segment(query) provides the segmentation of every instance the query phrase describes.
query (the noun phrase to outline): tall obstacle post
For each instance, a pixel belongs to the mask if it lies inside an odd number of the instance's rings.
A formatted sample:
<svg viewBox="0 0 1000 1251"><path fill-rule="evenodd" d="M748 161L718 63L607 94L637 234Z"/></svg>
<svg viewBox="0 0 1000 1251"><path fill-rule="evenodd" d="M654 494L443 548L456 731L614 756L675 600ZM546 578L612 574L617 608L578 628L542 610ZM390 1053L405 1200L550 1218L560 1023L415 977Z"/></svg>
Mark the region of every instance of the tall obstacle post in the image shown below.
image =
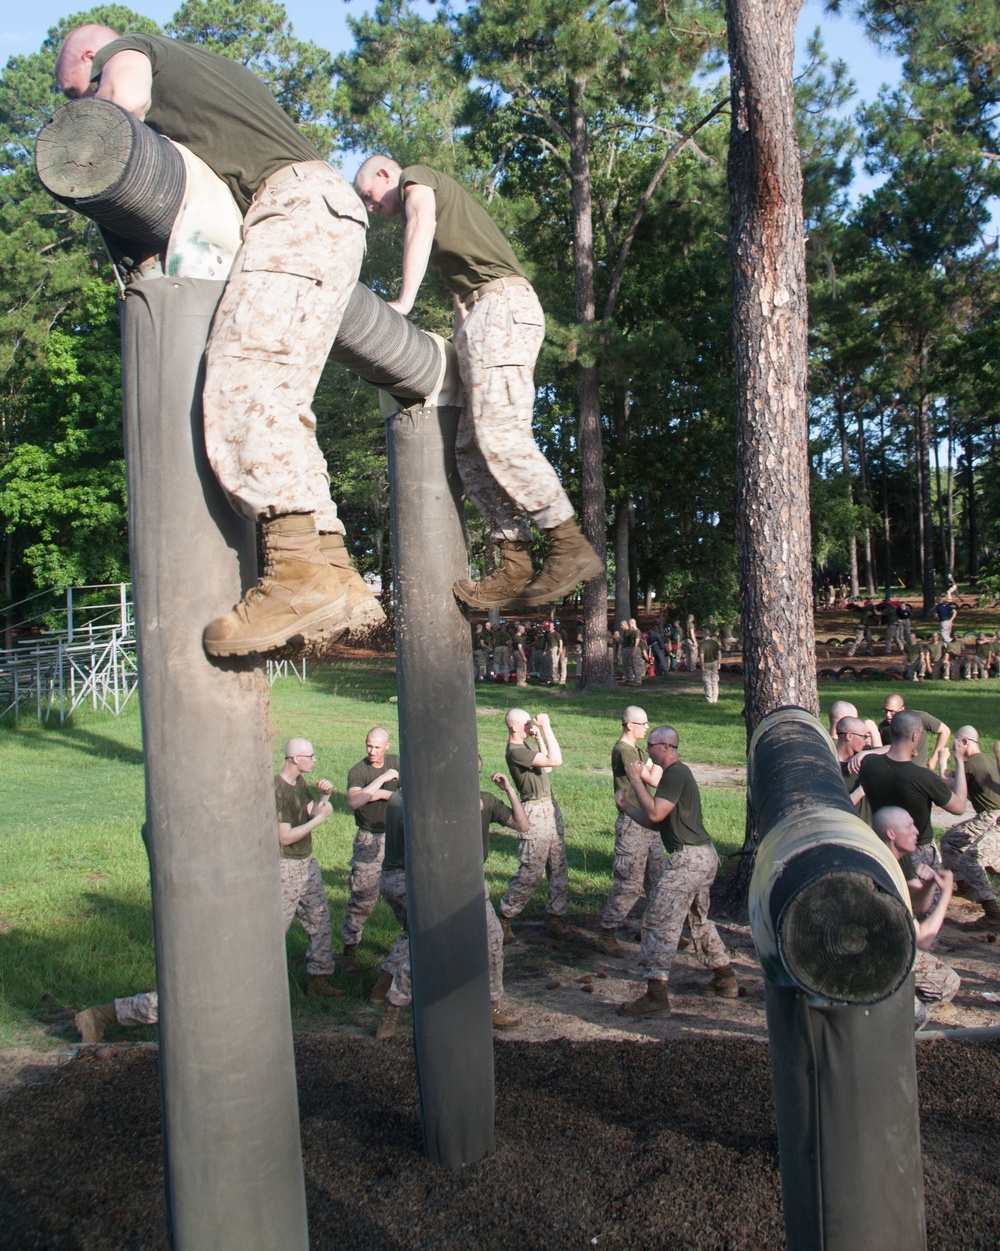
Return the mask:
<svg viewBox="0 0 1000 1251"><path fill-rule="evenodd" d="M172 1247L295 1251L308 1245L277 859L266 688L260 671L247 662L208 663L201 646L203 624L227 609L255 579L254 528L231 511L205 458L201 414L201 359L217 300L239 243L240 217L225 187L203 163L108 102L87 98L62 107L39 137L35 162L42 182L56 197L98 221L120 272L129 271L123 318L126 454L147 786L146 842L150 858L158 976L168 1224ZM479 843L474 701L468 631L450 593L451 580L465 572L459 497L453 468L408 479L448 493L451 519L435 584L453 618L448 636L424 631L429 653L408 652L402 668L414 672L448 649L448 665L438 663L453 718L433 722L450 738L448 784L460 795L458 819L415 780L413 798L423 794L428 819L411 805L407 820L411 862L439 857L412 881L416 1041L425 1139L430 1157L452 1168L481 1157L493 1147L493 1070L481 856L469 858ZM434 393L443 399L419 410L449 423L451 447L461 398L445 392L445 345L422 333L360 285L350 299L331 357L409 405ZM428 768L418 706L427 694L418 681L401 705L411 711L402 729L419 770ZM474 862L479 910L463 906L464 926L441 912L469 894ZM401 597L412 604L424 588Z"/></svg>
<svg viewBox="0 0 1000 1251"><path fill-rule="evenodd" d="M750 888L750 920L765 979L765 997L777 1123L787 1246L795 1251L916 1251L926 1246L914 1044L914 978L915 935L905 879L894 857L856 813L847 795L831 740L810 712L786 707L763 718L751 741L748 765L748 798L761 838Z"/></svg>
<svg viewBox="0 0 1000 1251"><path fill-rule="evenodd" d="M387 419L390 478L400 737L403 745L402 788L407 849L406 866L413 990L414 1035L425 1151L431 1160L452 1169L477 1161L494 1150L494 1076L477 755L477 731L470 628L450 589L455 580L468 574L462 499L454 452L461 403L452 348L448 347L451 368L443 391L424 404L399 407Z"/></svg>

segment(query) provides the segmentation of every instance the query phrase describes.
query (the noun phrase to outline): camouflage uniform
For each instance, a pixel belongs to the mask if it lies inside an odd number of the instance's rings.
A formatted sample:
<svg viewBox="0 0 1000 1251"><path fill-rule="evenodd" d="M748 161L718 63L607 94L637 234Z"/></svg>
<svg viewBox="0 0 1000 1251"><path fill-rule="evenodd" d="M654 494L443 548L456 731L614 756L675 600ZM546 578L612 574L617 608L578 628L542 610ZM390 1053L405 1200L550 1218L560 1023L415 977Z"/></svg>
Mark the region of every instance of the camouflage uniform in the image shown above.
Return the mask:
<svg viewBox="0 0 1000 1251"><path fill-rule="evenodd" d="M666 866L643 915L640 963L646 979L667 981L685 920L688 921L697 958L711 971L729 965L729 957L713 922L708 919L710 889L719 867L718 855L713 845L682 847L669 856Z"/></svg>
<svg viewBox="0 0 1000 1251"><path fill-rule="evenodd" d="M405 873L405 869L396 869L387 871L381 871L379 879L379 893L392 910L402 931L408 930L407 911L407 899Z"/></svg>
<svg viewBox="0 0 1000 1251"><path fill-rule="evenodd" d="M526 799L523 804L529 820L530 829L528 834L519 836L518 854L519 868L510 882L500 904L500 915L509 920L518 915L533 895L544 874L550 879L546 911L551 916L565 916L568 904L568 865L565 846L563 818L558 803L553 799Z"/></svg>
<svg viewBox="0 0 1000 1251"><path fill-rule="evenodd" d="M325 161L287 165L260 187L245 217L242 246L216 312L207 349L204 394L205 441L210 462L234 509L250 520L289 513L313 513L318 531L344 533L331 496L326 462L316 440L312 399L350 295L356 284L364 251L367 216L358 196Z"/></svg>
<svg viewBox="0 0 1000 1251"><path fill-rule="evenodd" d="M114 999L117 1023L124 1026L134 1026L158 1023L158 995L156 991L139 993L133 996Z"/></svg>
<svg viewBox="0 0 1000 1251"><path fill-rule="evenodd" d="M384 853L384 832L378 833L358 829L355 835L348 879L349 897L341 932L341 940L344 945L354 945L360 942L366 922L374 909L379 897L379 884Z"/></svg>
<svg viewBox="0 0 1000 1251"><path fill-rule="evenodd" d="M286 934L294 917L298 917L309 939L306 955L306 968L309 976L321 976L331 974L335 967L332 952L332 929L327 898L319 864L315 857L311 855L305 859L281 858L280 863L280 874L284 929Z"/></svg>
<svg viewBox="0 0 1000 1251"><path fill-rule="evenodd" d="M638 824L624 813L620 813L615 824L615 834L613 868L613 882L601 923L603 929L617 928L623 924L642 891L650 898L664 871L665 859L662 842L659 832Z"/></svg>
<svg viewBox="0 0 1000 1251"><path fill-rule="evenodd" d="M398 1007L408 1006L412 1000L411 970L408 933L405 929L398 937L387 959L381 967L392 976L392 983L386 993L387 1002ZM487 886L485 894L490 980L490 998L494 1003L503 997L503 933L490 899Z"/></svg>
<svg viewBox="0 0 1000 1251"><path fill-rule="evenodd" d="M454 341L465 399L456 442L457 464L465 492L483 516L492 541L530 541L529 517L542 529L552 530L575 515L555 472L538 447L531 432L535 394L533 367L544 337L544 314L534 290L523 279L489 289L475 300L455 334Z"/></svg>
<svg viewBox="0 0 1000 1251"><path fill-rule="evenodd" d="M529 648L529 643L527 634L523 632L515 635L514 644L516 675L516 685L520 687L527 687L528 665L527 655Z"/></svg>
<svg viewBox="0 0 1000 1251"><path fill-rule="evenodd" d="M974 899L979 902L994 900L996 896L986 872L1000 873L1000 809L987 809L968 820L954 825L941 838L941 854L944 867L954 873L956 880L967 884L972 890Z"/></svg>
<svg viewBox="0 0 1000 1251"><path fill-rule="evenodd" d="M915 987L917 999L924 1004L933 1004L935 1010L951 1001L961 986L960 977L955 971L932 954L918 949L915 962Z"/></svg>

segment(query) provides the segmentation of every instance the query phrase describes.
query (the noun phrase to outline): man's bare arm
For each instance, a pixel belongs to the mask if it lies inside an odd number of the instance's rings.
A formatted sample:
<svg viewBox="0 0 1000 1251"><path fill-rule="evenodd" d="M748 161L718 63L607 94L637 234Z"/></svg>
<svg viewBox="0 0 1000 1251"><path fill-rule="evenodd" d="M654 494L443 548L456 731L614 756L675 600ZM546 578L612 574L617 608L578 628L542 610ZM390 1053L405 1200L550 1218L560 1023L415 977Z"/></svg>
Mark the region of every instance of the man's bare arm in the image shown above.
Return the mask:
<svg viewBox="0 0 1000 1251"><path fill-rule="evenodd" d="M650 828L655 828L665 820L676 806L674 802L650 795L646 787L642 785L640 776L641 766L637 760L625 766L626 774L631 782L634 795L640 810L644 815L641 823ZM619 810L624 811L620 806Z"/></svg>
<svg viewBox="0 0 1000 1251"><path fill-rule="evenodd" d="M405 222L401 287L399 297L388 305L405 316L412 310L427 268L436 229L436 197L432 188L419 184L410 184L406 189L404 202Z"/></svg>
<svg viewBox="0 0 1000 1251"><path fill-rule="evenodd" d="M96 93L97 97L115 103L140 120L143 121L151 106L152 66L147 56L137 50L125 50L110 58L102 71Z"/></svg>
<svg viewBox="0 0 1000 1251"><path fill-rule="evenodd" d="M285 846L299 841L324 821L332 812L332 806L324 796L310 806L310 820L293 828L289 822L279 822L278 827L279 844Z"/></svg>
<svg viewBox="0 0 1000 1251"><path fill-rule="evenodd" d="M964 764L966 753L956 743L954 772L949 784L953 793L951 800L942 806L945 811L957 815L964 814L968 802L967 781Z"/></svg>
<svg viewBox="0 0 1000 1251"><path fill-rule="evenodd" d="M347 790L347 802L350 809L356 811L368 803L377 800L388 800L393 792L381 789L384 782L398 779L399 775L397 769L390 768L377 777L366 788L352 787Z"/></svg>
<svg viewBox="0 0 1000 1251"><path fill-rule="evenodd" d="M503 791L511 808L513 816L507 823L508 827L515 829L520 833L525 834L530 833L530 822L519 795L503 773L495 773L492 777L492 781Z"/></svg>
<svg viewBox="0 0 1000 1251"><path fill-rule="evenodd" d="M931 769L935 768L940 754L944 749L950 740L951 732L950 728L946 724L942 723L937 733L934 751L927 764Z"/></svg>

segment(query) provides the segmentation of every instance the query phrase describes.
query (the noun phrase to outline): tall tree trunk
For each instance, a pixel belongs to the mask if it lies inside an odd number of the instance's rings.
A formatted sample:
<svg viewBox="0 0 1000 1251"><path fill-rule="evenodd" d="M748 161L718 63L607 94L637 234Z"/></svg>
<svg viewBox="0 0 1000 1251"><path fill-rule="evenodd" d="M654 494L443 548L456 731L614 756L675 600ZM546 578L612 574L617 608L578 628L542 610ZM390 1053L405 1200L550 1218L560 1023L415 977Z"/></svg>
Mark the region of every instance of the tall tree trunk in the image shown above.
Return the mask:
<svg viewBox="0 0 1000 1251"><path fill-rule="evenodd" d="M857 438L859 469L859 488L865 511L863 526L863 549L865 568L867 595L874 598L876 594L876 564L874 554L874 541L870 519L872 514L872 493L863 415L859 410L857 420ZM889 576L887 571L886 577L888 582Z"/></svg>
<svg viewBox="0 0 1000 1251"><path fill-rule="evenodd" d="M812 601L807 418L807 311L801 168L794 126L793 56L795 23L803 0L727 0L732 119L728 173L732 223L730 254L733 268L737 422L737 527L747 739L766 714L784 705L799 705L819 714ZM754 858L755 837L749 809L743 855L726 896L732 909L744 906Z"/></svg>
<svg viewBox="0 0 1000 1251"><path fill-rule="evenodd" d="M846 485L848 501L854 507L854 494L849 455L849 447L842 393L838 385L836 400L837 423L840 442L842 471ZM849 555L851 594L852 599L856 599L859 594L858 547L856 534L852 531L849 541Z"/></svg>
<svg viewBox="0 0 1000 1251"><path fill-rule="evenodd" d="M595 297L592 195L585 102L586 82L572 78L569 83L569 124L574 263L574 300L577 323L586 328L595 326ZM599 556L607 550L607 531L600 414L601 410L599 378L596 365L581 363L578 368L579 428L582 499L582 530ZM584 636L580 684L582 688L614 686L607 645L607 579L603 574L584 585Z"/></svg>
<svg viewBox="0 0 1000 1251"><path fill-rule="evenodd" d="M917 473L919 491L920 517L921 583L924 615L929 615L934 606L935 598L934 569L933 518L930 485L930 466L929 462L930 438L929 399L923 396L918 408L915 421Z"/></svg>
<svg viewBox="0 0 1000 1251"><path fill-rule="evenodd" d="M614 533L615 555L615 597L614 620L617 624L630 616L629 608L630 602L629 589L630 567L630 529L631 499L623 499L617 504Z"/></svg>
<svg viewBox="0 0 1000 1251"><path fill-rule="evenodd" d="M811 552L806 401L806 285L800 161L793 120L794 99L792 69L795 24L802 0L727 0L732 91L732 120L729 171L732 222L731 259L733 264L737 410L737 528L742 605L747 733L751 734L765 714L789 703L818 712L811 588Z"/></svg>
<svg viewBox="0 0 1000 1251"><path fill-rule="evenodd" d="M955 508L955 475L953 466L955 433L953 413L949 407L946 469L947 501L946 515L947 523L947 571L955 572L957 555L956 549Z"/></svg>
<svg viewBox="0 0 1000 1251"><path fill-rule="evenodd" d="M968 554L968 573L970 578L978 578L978 534L975 491L974 452L974 440L970 424L966 431L965 448L966 453L965 482Z"/></svg>

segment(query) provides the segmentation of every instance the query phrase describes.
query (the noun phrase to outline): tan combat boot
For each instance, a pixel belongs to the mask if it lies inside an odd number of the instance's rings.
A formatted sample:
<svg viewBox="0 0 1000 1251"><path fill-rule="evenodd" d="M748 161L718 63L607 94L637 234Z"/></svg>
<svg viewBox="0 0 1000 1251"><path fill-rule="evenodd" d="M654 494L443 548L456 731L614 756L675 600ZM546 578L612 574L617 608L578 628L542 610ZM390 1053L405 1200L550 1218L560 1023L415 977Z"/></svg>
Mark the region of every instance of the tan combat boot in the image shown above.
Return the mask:
<svg viewBox="0 0 1000 1251"><path fill-rule="evenodd" d="M104 1038L107 1026L117 1022L117 1016L115 1002L92 1006L76 1014L74 1020L75 1026L80 1033L82 1042L86 1044L100 1043Z"/></svg>
<svg viewBox="0 0 1000 1251"><path fill-rule="evenodd" d="M375 1006L380 1005L385 1003L388 990L392 986L393 977L392 973L383 969L379 973L373 988L369 996L369 1004Z"/></svg>
<svg viewBox="0 0 1000 1251"><path fill-rule="evenodd" d="M618 940L616 928L602 928L597 939L597 948L607 955L618 958L627 955L626 950Z"/></svg>
<svg viewBox="0 0 1000 1251"><path fill-rule="evenodd" d="M518 597L528 606L547 603L569 594L578 584L604 574L604 565L582 533L574 517L550 531L549 555L542 571Z"/></svg>
<svg viewBox="0 0 1000 1251"><path fill-rule="evenodd" d="M500 1005L500 1000L492 1002L492 1027L496 1030L514 1030L521 1026L521 1018L512 1015L504 1012Z"/></svg>
<svg viewBox="0 0 1000 1251"><path fill-rule="evenodd" d="M962 928L967 932L985 932L1000 933L1000 906L995 899L982 901L983 915L973 922L965 924Z"/></svg>
<svg viewBox="0 0 1000 1251"><path fill-rule="evenodd" d="M376 1039L383 1040L394 1037L398 1023L400 1007L387 1003L376 1030Z"/></svg>
<svg viewBox="0 0 1000 1251"><path fill-rule="evenodd" d="M550 935L559 939L565 939L572 936L572 928L567 924L564 916L550 914L547 919L547 929Z"/></svg>
<svg viewBox="0 0 1000 1251"><path fill-rule="evenodd" d="M500 914L499 918L503 935L504 944L508 944L517 942L517 938L508 919Z"/></svg>
<svg viewBox="0 0 1000 1251"><path fill-rule="evenodd" d="M667 989L667 982L651 979L646 981L646 993L639 999L624 1004L617 1010L620 1015L630 1016L640 1018L669 1014L671 1009Z"/></svg>
<svg viewBox="0 0 1000 1251"><path fill-rule="evenodd" d="M349 615L347 633L353 640L360 640L386 621L386 615L379 602L355 568L347 551L345 541L341 534L320 534L320 547L327 562L335 572L347 597Z"/></svg>
<svg viewBox="0 0 1000 1251"><path fill-rule="evenodd" d="M465 579L454 582L452 589L456 597L471 607L485 609L505 607L519 600L522 591L528 586L533 576L531 557L531 543L524 541L504 541L499 544L502 557L500 568L478 582Z"/></svg>
<svg viewBox="0 0 1000 1251"><path fill-rule="evenodd" d="M731 965L727 964L713 971L713 981L701 992L707 997L719 997L729 999L735 999L739 997L739 989L736 977Z"/></svg>
<svg viewBox="0 0 1000 1251"><path fill-rule="evenodd" d="M345 631L349 622L348 601L338 577L323 556L311 514L290 514L263 522L265 561L264 573L256 585L248 590L233 610L208 624L202 637L207 654L216 657L242 656L252 653L265 653L283 647L298 637L307 643L331 642Z"/></svg>
<svg viewBox="0 0 1000 1251"><path fill-rule="evenodd" d="M357 951L357 944L344 944L342 955L338 959L338 965L342 973L349 975L355 975L360 973L356 955Z"/></svg>
<svg viewBox="0 0 1000 1251"><path fill-rule="evenodd" d="M335 987L331 984L325 975L313 975L308 977L307 988L307 995L322 997L341 998L346 997L346 992Z"/></svg>

